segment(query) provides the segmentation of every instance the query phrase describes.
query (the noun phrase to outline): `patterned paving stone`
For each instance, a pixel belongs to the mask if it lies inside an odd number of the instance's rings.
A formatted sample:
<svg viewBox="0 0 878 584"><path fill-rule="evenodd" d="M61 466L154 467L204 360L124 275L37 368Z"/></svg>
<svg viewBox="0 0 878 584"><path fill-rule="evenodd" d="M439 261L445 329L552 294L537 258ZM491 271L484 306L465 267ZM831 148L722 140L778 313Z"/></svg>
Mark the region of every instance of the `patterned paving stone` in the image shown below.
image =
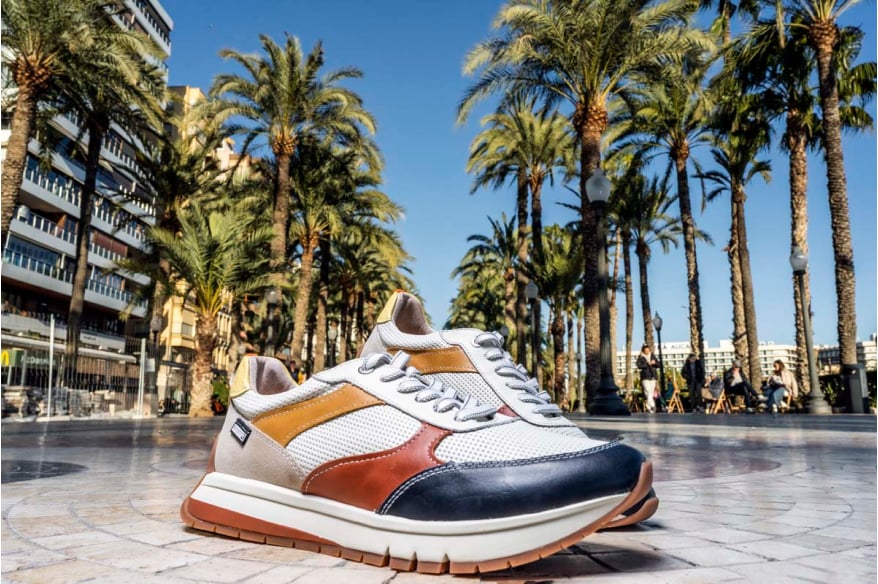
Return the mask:
<svg viewBox="0 0 878 584"><path fill-rule="evenodd" d="M219 420L160 419L139 421L104 420L39 424L2 423L3 460L16 461L16 480L29 468L53 470L2 485L2 582L117 582L143 584L210 582L287 582L326 584L353 582L407 584L434 582L621 582L874 582L876 578L876 418L866 417L750 416L633 416L629 419L582 418L578 423L596 438L622 438L653 457L661 506L655 517L637 526L594 534L565 552L525 566L480 576L452 577L402 573L299 550L255 544L186 529L179 520L179 504L201 476ZM84 467L62 474L59 462Z"/></svg>

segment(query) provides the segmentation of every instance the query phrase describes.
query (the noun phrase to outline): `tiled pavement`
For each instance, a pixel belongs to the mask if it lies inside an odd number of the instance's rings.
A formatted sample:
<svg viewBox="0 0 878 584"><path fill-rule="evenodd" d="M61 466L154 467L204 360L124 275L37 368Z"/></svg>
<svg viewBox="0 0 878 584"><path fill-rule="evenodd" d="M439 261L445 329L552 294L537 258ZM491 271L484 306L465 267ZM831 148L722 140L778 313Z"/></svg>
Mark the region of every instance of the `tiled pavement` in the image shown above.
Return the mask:
<svg viewBox="0 0 878 584"><path fill-rule="evenodd" d="M623 419L583 418L579 423L597 438L620 437L645 451L654 460L656 488L662 502L658 514L642 526L592 535L567 551L529 565L479 577L484 581L661 582L876 582L876 420L873 416L706 416L661 414ZM399 584L479 580L475 577L431 576L401 573L317 554L209 536L184 528L178 517L178 505L202 474L212 437L220 420L167 419L7 423L2 424L2 582L114 582L143 584L173 582L287 582L325 584L357 582Z"/></svg>

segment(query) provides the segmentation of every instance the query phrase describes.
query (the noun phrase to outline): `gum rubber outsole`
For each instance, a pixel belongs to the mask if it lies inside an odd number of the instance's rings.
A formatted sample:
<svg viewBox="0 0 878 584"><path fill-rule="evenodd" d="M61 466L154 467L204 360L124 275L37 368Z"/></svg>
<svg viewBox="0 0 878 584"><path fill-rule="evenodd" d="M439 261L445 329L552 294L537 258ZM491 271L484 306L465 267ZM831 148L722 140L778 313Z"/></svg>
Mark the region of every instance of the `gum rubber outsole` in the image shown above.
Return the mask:
<svg viewBox="0 0 878 584"><path fill-rule="evenodd" d="M607 525L608 521L638 503L647 495L652 484L653 474L651 462L646 461L642 464L638 481L626 497L605 515L574 532L547 545L511 556L474 562L457 562L447 559L441 562L419 561L417 557L401 558L365 552L348 548L294 529L263 522L261 528L269 533L244 530L227 524L204 521L193 515L191 507L206 506L232 523L239 515L187 497L180 509L181 518L185 524L195 529L242 540L310 551L359 562L400 571L410 571L428 574L473 574L501 570L529 563L549 556L576 543L586 536ZM248 524L254 525L253 519L249 518Z"/></svg>
<svg viewBox="0 0 878 584"><path fill-rule="evenodd" d="M600 529L613 529L632 525L651 518L656 512L659 506L659 499L654 496L645 500L639 509L630 515L621 515L608 523Z"/></svg>

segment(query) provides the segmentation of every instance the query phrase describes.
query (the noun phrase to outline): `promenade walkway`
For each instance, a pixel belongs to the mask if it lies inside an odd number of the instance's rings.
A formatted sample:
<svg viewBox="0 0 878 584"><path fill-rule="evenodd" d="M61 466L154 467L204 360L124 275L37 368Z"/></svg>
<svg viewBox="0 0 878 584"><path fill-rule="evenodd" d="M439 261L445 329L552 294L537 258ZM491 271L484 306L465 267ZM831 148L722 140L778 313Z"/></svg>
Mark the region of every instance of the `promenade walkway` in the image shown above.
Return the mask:
<svg viewBox="0 0 878 584"><path fill-rule="evenodd" d="M184 418L2 423L2 582L54 583L294 582L298 584L371 583L405 584L460 581L541 582L549 581L650 583L675 582L876 582L876 420L874 416L717 416L660 414L622 419L583 418L576 421L595 438L621 438L646 452L654 461L656 489L662 502L658 514L641 526L592 535L564 553L515 569L472 577L433 576L399 573L316 554L205 535L185 528L179 520L178 506L202 474L219 419L188 420Z"/></svg>

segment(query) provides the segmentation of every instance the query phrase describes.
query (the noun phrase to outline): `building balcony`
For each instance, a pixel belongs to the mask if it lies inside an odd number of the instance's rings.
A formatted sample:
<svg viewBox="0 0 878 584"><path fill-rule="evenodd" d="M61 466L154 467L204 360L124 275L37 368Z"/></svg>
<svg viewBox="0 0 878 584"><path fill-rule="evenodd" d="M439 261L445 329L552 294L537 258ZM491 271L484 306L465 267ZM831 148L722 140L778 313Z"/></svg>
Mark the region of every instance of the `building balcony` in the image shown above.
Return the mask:
<svg viewBox="0 0 878 584"><path fill-rule="evenodd" d="M18 215L10 227L11 232L32 241L37 242L53 250L58 251L72 257L77 255L75 244L75 233L64 229L57 224L43 217L32 213L25 215ZM104 269L113 269L124 256L91 242L89 246L89 263ZM147 285L151 281L146 275L130 273L126 271L121 275L142 285Z"/></svg>
<svg viewBox="0 0 878 584"><path fill-rule="evenodd" d="M27 192L42 200L49 201L58 209L75 218L79 218L79 211L82 190L80 185L71 179L51 177L37 167L28 166L25 171L23 186ZM97 201L92 213L93 225L105 232L113 235L128 245L139 249L143 246L144 232L143 226L135 221L129 221L125 226L120 228L116 225L119 211L114 208L104 208Z"/></svg>
<svg viewBox="0 0 878 584"><path fill-rule="evenodd" d="M3 277L12 280L17 281L70 297L72 293L73 272L47 263L32 257L5 249L3 256ZM131 292L103 284L91 279L87 282L84 301L119 312L125 310L134 297ZM147 302L141 301L136 304L131 312L134 317L142 318L146 314Z"/></svg>
<svg viewBox="0 0 878 584"><path fill-rule="evenodd" d="M48 314L42 314L33 316L11 313L3 313L2 322L2 330L26 336L37 336L49 339L51 333ZM126 349L125 336L99 331L95 331L85 328L79 333L82 343L100 348L122 352ZM61 340L65 339L67 329L63 317L56 317L55 338Z"/></svg>

